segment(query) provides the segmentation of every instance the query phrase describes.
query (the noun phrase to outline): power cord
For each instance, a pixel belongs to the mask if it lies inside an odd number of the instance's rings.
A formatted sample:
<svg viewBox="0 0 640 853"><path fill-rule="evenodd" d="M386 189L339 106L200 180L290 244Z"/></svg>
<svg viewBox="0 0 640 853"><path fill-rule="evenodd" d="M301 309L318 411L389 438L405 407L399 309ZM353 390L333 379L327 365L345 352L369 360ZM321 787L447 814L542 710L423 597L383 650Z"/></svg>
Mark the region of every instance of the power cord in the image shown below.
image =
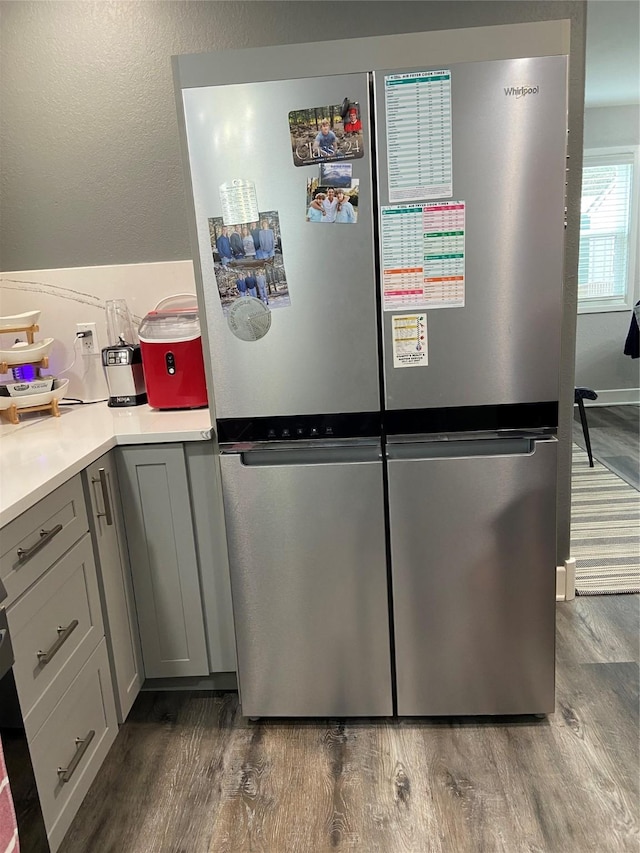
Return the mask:
<svg viewBox="0 0 640 853"><path fill-rule="evenodd" d="M58 371L58 375L63 375L71 370L74 366L76 362L78 353L77 346L80 339L87 335L83 332L76 332L73 345L73 358L70 364L62 370Z"/></svg>
<svg viewBox="0 0 640 853"><path fill-rule="evenodd" d="M75 335L73 347L74 356L70 364L63 371L58 371L58 375L62 375L70 371L74 366L76 362L78 354L77 344L82 339L86 337L92 337L92 331L77 331ZM100 403L107 402L108 398L96 400L84 400L77 398L66 397L58 404L62 406L89 405Z"/></svg>
<svg viewBox="0 0 640 853"><path fill-rule="evenodd" d="M107 402L108 398L101 399L88 401L77 398L66 397L58 403L61 406L89 405Z"/></svg>

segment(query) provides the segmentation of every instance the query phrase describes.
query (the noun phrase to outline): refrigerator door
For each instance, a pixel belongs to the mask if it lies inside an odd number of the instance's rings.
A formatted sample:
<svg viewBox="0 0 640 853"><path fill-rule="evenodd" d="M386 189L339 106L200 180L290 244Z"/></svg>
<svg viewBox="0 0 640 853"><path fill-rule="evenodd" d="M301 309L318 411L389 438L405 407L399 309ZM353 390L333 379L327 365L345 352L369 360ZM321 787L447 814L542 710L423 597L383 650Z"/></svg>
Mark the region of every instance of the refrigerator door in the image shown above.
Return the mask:
<svg viewBox="0 0 640 853"><path fill-rule="evenodd" d="M368 74L359 74L189 89L182 92L199 248L199 261L195 266L202 276L217 419L267 416L374 411L379 409L379 386L373 234ZM214 274L208 217L222 216L219 186L237 179L254 182L259 212L278 212L282 241L282 254L291 303L289 307L271 306L271 325L265 336L255 341L240 340L232 333L223 312ZM364 156L350 161L353 179L359 180L358 222L344 224L307 221L307 180L320 178L320 165L294 166L288 112L342 103L345 98L359 103L363 132Z"/></svg>
<svg viewBox="0 0 640 853"><path fill-rule="evenodd" d="M548 713L554 711L556 440L495 440L493 451L485 442L451 441L389 446L389 487L398 715L480 715Z"/></svg>
<svg viewBox="0 0 640 853"><path fill-rule="evenodd" d="M567 106L567 57L556 56L451 65L452 167L453 193L441 199L465 203L464 251L465 259L464 307L430 308L431 302L412 303L384 314L384 362L386 407L391 410L498 405L557 400L562 302ZM389 206L389 177L386 126L388 120L409 149L412 137L405 132L422 104L418 101L403 108L401 123L385 113L385 77L402 71L375 72L379 189L380 205ZM426 313L428 360L406 369L393 366L392 315L418 312ZM423 258L429 244L423 235L432 229L418 218L413 232L409 225L392 239L407 239L397 258ZM428 176L432 156L423 144L421 172ZM536 90L518 98L517 87ZM385 250L385 229L381 226L382 256ZM449 115L446 95L441 108Z"/></svg>
<svg viewBox="0 0 640 853"><path fill-rule="evenodd" d="M242 711L246 716L375 716L392 714L388 607L384 531L382 463L379 446L372 447L269 451L220 456L227 526Z"/></svg>

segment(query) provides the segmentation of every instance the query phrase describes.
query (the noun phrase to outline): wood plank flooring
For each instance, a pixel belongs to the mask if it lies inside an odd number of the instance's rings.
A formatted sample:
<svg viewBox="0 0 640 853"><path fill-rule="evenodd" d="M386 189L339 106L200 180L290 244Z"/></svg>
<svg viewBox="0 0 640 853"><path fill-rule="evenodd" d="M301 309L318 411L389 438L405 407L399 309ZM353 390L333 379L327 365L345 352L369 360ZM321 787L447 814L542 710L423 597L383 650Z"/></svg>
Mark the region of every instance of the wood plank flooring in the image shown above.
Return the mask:
<svg viewBox="0 0 640 853"><path fill-rule="evenodd" d="M640 490L640 407L631 405L604 407L586 407L586 413L593 454L595 458L635 488ZM582 449L586 449L577 407L575 407L574 415L573 436L574 440Z"/></svg>
<svg viewBox="0 0 640 853"><path fill-rule="evenodd" d="M141 693L60 849L61 853L396 853L619 853L637 853L639 848L638 661L639 596L609 596L559 604L557 623L557 711L548 718L327 720L250 722L239 714L236 693Z"/></svg>

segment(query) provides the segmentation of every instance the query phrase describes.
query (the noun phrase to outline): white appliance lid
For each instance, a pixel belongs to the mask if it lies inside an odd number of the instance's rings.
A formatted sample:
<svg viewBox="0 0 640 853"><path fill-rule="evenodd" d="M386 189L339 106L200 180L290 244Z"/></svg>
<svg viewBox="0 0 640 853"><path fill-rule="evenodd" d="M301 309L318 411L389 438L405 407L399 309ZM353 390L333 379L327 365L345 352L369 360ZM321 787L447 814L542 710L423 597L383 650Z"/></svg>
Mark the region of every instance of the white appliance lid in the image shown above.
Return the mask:
<svg viewBox="0 0 640 853"><path fill-rule="evenodd" d="M169 343L184 342L197 339L201 336L198 309L193 308L153 311L149 312L143 319L139 329L139 339L146 343Z"/></svg>

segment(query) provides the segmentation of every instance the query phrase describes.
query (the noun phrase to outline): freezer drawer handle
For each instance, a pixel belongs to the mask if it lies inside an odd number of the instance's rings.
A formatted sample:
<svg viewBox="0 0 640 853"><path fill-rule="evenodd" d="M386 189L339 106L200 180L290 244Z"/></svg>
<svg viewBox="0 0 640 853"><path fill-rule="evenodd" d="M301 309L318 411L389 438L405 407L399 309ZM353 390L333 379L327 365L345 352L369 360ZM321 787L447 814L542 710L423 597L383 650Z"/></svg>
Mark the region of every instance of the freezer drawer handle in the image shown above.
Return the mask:
<svg viewBox="0 0 640 853"><path fill-rule="evenodd" d="M68 767L64 768L58 767L57 773L62 784L69 782L95 735L95 730L90 730L84 738L75 738L76 751Z"/></svg>
<svg viewBox="0 0 640 853"><path fill-rule="evenodd" d="M40 650L36 654L41 667L49 663L78 625L78 620L74 619L67 627L58 626L57 631L59 636L52 646L45 652Z"/></svg>
<svg viewBox="0 0 640 853"><path fill-rule="evenodd" d="M106 473L105 468L99 468L99 478L92 478L92 484L100 483L103 499L104 512L96 512L96 518L104 517L108 526L113 526L113 519Z"/></svg>
<svg viewBox="0 0 640 853"><path fill-rule="evenodd" d="M40 538L34 545L27 549L19 548L17 550L18 561L20 565L27 562L60 532L64 529L62 524L58 524L50 530L40 530Z"/></svg>

